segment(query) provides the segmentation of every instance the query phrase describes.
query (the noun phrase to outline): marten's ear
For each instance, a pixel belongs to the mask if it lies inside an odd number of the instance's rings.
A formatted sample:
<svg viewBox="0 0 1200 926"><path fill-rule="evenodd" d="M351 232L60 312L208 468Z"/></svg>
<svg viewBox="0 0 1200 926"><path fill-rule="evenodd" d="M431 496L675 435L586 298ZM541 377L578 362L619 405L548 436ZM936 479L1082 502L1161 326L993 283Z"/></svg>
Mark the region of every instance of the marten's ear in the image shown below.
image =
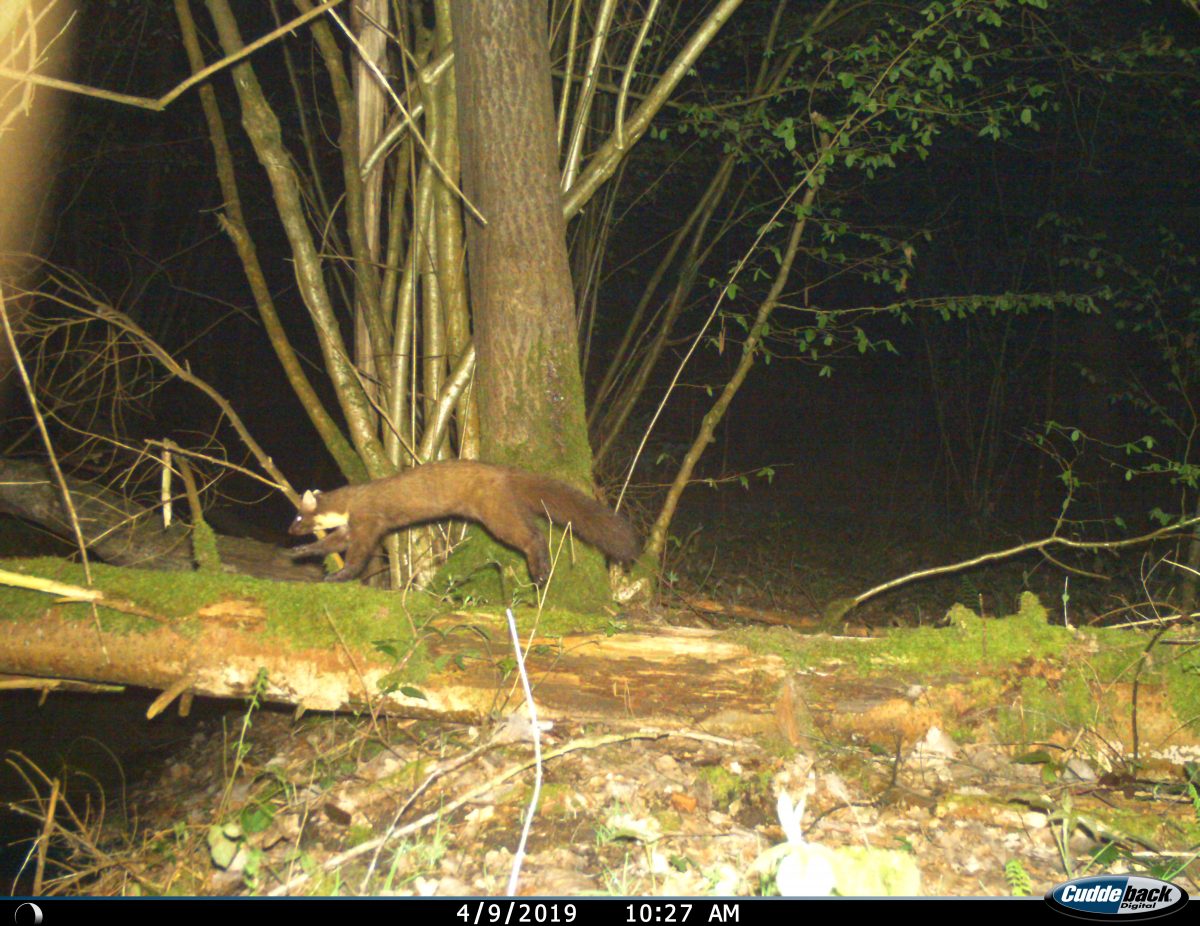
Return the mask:
<svg viewBox="0 0 1200 926"><path fill-rule="evenodd" d="M307 490L301 499L300 510L306 513L311 513L315 511L317 506L317 495L321 494L312 490Z"/></svg>

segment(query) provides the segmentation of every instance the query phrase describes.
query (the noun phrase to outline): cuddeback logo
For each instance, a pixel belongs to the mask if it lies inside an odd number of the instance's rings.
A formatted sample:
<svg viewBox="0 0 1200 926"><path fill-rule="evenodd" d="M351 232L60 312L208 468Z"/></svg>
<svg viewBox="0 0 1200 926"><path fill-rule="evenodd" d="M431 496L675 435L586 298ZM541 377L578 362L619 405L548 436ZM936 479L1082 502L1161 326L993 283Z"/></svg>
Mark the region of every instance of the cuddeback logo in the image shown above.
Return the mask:
<svg viewBox="0 0 1200 926"><path fill-rule="evenodd" d="M1045 900L1059 912L1086 919L1101 920L1116 918L1132 920L1162 916L1180 910L1187 902L1188 896L1182 889L1169 882L1141 876L1100 876L1077 879L1058 885L1046 893Z"/></svg>

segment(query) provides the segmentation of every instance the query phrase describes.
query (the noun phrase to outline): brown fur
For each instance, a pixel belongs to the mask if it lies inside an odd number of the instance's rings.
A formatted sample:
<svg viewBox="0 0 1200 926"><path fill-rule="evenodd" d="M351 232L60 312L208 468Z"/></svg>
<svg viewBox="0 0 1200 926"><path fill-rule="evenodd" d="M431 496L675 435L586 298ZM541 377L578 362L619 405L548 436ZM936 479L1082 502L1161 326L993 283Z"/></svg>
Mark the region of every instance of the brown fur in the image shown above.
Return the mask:
<svg viewBox="0 0 1200 926"><path fill-rule="evenodd" d="M533 581L540 586L549 576L550 562L546 538L536 521L548 516L558 525L570 524L573 532L617 562L629 563L640 553L640 540L625 520L599 502L557 479L513 468L472 461L456 461L419 466L394 476L306 496L288 533L299 537L313 532L321 523L345 514L345 524L334 528L322 539L289 551L295 557L345 552L345 567L327 577L327 581L345 581L360 575L383 536L392 530L429 521L457 518L478 522L499 542L523 552Z"/></svg>

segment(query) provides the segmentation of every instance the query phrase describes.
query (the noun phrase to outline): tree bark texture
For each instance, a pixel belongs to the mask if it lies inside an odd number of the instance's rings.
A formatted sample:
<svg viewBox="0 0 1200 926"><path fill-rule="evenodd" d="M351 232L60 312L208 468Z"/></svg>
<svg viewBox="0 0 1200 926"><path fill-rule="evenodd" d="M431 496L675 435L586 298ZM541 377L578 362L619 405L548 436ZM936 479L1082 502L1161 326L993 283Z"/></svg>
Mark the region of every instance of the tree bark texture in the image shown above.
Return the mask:
<svg viewBox="0 0 1200 926"><path fill-rule="evenodd" d="M464 193L486 219L486 226L469 220L467 232L470 290L473 303L483 458L561 473L577 482L589 480L591 455L586 436L582 384L576 343L574 306L560 193L547 38L546 0L456 0L452 3Z"/></svg>

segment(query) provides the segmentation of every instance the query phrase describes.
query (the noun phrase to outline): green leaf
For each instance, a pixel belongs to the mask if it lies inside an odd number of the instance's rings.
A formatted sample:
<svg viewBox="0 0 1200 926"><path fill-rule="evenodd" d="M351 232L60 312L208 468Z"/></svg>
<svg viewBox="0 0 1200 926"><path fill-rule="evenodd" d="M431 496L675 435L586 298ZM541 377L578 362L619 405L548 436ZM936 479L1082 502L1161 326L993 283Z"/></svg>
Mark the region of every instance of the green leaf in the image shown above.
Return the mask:
<svg viewBox="0 0 1200 926"><path fill-rule="evenodd" d="M210 825L206 839L211 857L215 865L222 869L227 869L232 863L242 845L242 841L240 828L236 824Z"/></svg>
<svg viewBox="0 0 1200 926"><path fill-rule="evenodd" d="M270 826L274 819L275 815L273 810L270 806L255 802L244 807L239 816L242 830L247 834L254 834L263 832Z"/></svg>

